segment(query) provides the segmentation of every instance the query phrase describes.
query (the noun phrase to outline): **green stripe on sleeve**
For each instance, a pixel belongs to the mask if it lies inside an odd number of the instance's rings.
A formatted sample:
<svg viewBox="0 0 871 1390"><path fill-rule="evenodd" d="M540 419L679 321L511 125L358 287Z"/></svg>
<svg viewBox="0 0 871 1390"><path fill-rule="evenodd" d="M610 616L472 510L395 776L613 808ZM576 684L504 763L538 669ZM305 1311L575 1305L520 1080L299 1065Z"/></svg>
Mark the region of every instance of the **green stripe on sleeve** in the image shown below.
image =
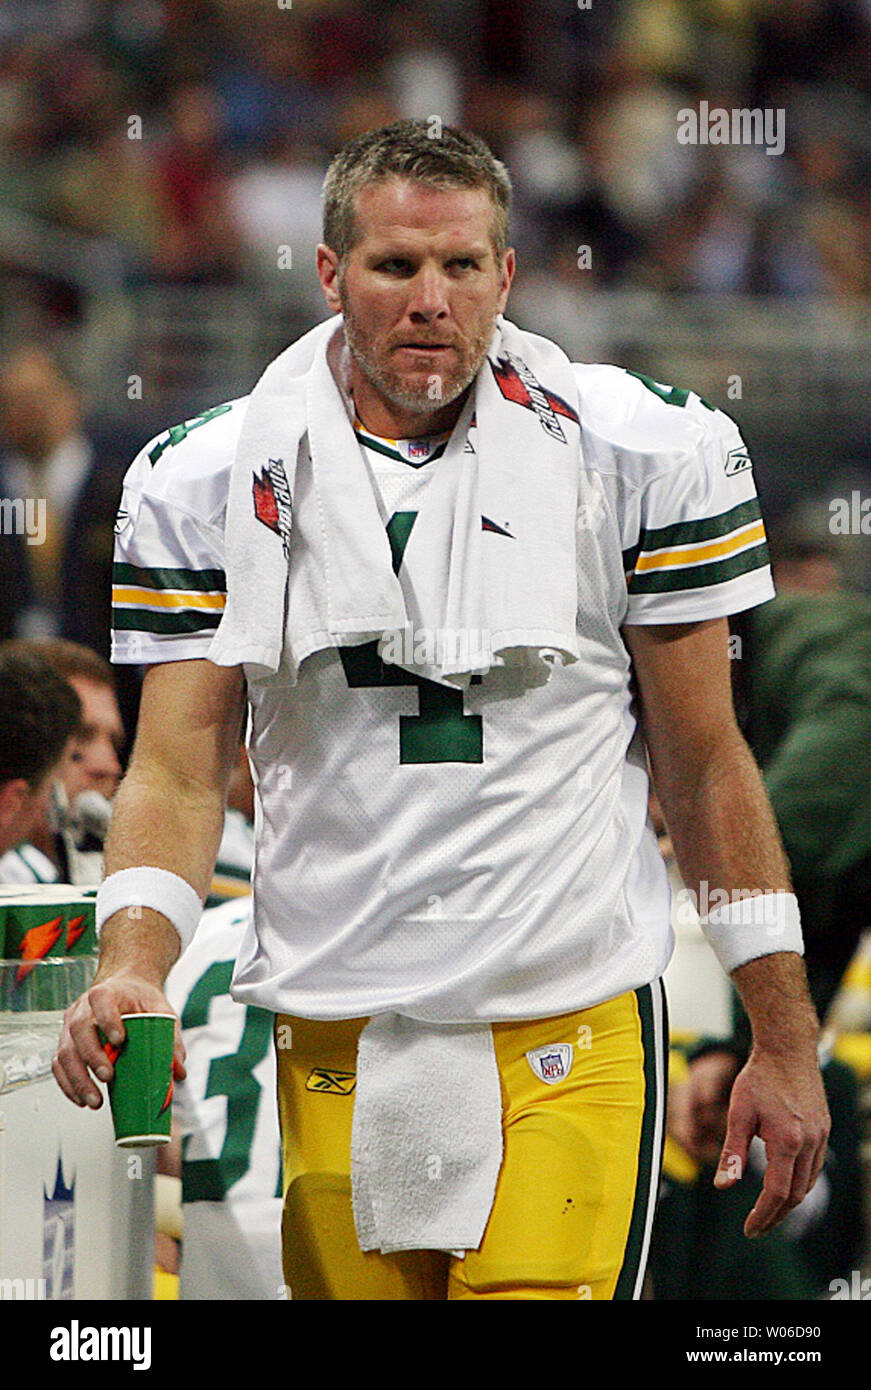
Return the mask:
<svg viewBox="0 0 871 1390"><path fill-rule="evenodd" d="M113 565L113 583L120 585L131 585L158 590L175 590L205 592L226 591L226 573L219 569L196 569L164 567L146 568L116 561Z"/></svg>
<svg viewBox="0 0 871 1390"><path fill-rule="evenodd" d="M668 570L656 570L633 574L628 585L628 593L632 595L679 592L691 589L704 588L723 583L755 570L766 567L770 561L767 543L763 541L743 552L716 561Z"/></svg>
<svg viewBox="0 0 871 1390"><path fill-rule="evenodd" d="M641 551L641 544L636 545L622 552L623 570L625 575L631 573L634 569L639 555Z"/></svg>
<svg viewBox="0 0 871 1390"><path fill-rule="evenodd" d="M217 628L223 616L221 612L210 612L199 609L167 612L154 612L137 607L128 609L114 607L112 620L115 631L138 631L166 635L175 635L211 631Z"/></svg>
<svg viewBox="0 0 871 1390"><path fill-rule="evenodd" d="M640 539L640 549L646 553L672 548L679 545L710 540L725 536L745 525L762 519L758 498L754 497L718 515L700 520L679 522L664 527L644 529Z"/></svg>

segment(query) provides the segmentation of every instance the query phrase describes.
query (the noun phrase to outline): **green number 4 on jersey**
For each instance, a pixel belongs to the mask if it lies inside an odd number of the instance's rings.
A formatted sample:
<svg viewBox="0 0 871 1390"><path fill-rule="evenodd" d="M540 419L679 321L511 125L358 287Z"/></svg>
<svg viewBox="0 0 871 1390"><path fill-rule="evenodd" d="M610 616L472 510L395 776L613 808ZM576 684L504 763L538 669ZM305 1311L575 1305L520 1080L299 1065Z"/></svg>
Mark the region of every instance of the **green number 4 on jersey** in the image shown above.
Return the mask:
<svg viewBox="0 0 871 1390"><path fill-rule="evenodd" d="M417 686L420 712L414 716L399 715L399 763L405 765L444 762L483 763L482 719L480 715L467 715L464 711L463 692L449 688L393 665L386 665L378 654L378 643L374 641L365 644L340 648L339 651L349 688ZM417 512L397 512L390 520L387 529L392 555L394 572L398 572Z"/></svg>

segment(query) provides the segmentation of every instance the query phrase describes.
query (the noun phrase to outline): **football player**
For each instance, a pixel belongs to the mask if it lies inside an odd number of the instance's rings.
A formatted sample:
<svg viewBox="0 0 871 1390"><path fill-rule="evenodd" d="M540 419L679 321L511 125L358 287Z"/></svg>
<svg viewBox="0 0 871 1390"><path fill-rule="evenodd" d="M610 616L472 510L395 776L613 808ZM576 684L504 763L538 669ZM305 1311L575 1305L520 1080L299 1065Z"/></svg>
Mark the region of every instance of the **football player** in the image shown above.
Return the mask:
<svg viewBox="0 0 871 1390"><path fill-rule="evenodd" d="M735 1084L717 1182L738 1181L754 1134L763 1136L770 1161L746 1234L765 1233L805 1196L823 1165L828 1124L789 872L756 766L735 724L730 695L727 616L773 596L749 456L732 421L694 394L614 367L575 365L562 392L521 353L500 351L516 257L507 240L508 174L476 136L406 121L351 142L332 162L325 185L325 226L316 266L335 328L330 339L331 396L347 414L347 459L372 488L389 541L389 562L410 605L440 473L456 445L473 460L485 424L470 411L485 389L525 451L507 460L549 498L545 450L576 449L584 500L576 515L577 655L533 685L502 661L461 687L384 658L378 643L324 641L295 669L215 664L209 656L227 597L228 493L248 402L227 402L151 441L129 469L117 548L114 659L148 663L134 758L117 800L102 897L102 954L96 985L68 1011L53 1070L64 1092L79 1105L102 1103L94 1080L112 1076L96 1032L122 1038L121 1012L167 1009L162 983L206 898L246 696L257 801L254 915L234 973L235 997L274 1012L284 1152L284 1273L294 1299L616 1299L640 1297L657 1188L663 1133L667 1027L661 976L671 952L666 875L648 819L646 752L685 881L707 894L706 929L754 1024L754 1051ZM283 535L292 600L318 524L311 453L301 441L293 491L265 471L247 486L257 521ZM523 546L530 519L484 514L481 545ZM429 1203L435 1217L397 1233L395 1192L407 1181L412 1218ZM393 1192L362 1179L373 1146L396 1171ZM439 1045L470 1062L437 1082ZM754 921L745 893L762 894L771 916ZM411 1115L439 1139L421 1151ZM476 1234L465 1233L467 1172ZM496 1094L498 1135L483 1118Z"/></svg>

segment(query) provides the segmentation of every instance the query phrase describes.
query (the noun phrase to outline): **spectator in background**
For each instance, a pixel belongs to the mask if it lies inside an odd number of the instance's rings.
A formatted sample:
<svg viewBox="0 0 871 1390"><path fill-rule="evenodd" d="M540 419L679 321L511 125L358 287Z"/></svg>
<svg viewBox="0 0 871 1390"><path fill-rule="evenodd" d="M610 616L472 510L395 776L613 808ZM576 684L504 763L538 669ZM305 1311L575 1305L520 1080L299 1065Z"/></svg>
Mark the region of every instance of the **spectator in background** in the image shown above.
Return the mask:
<svg viewBox="0 0 871 1390"><path fill-rule="evenodd" d="M120 780L124 732L115 692L114 674L108 662L89 649L68 641L11 642L6 649L46 660L57 674L67 680L81 703L81 723L56 771L47 805L32 827L27 841L0 858L0 882L98 882L102 875L102 841L111 813L111 802Z"/></svg>
<svg viewBox="0 0 871 1390"><path fill-rule="evenodd" d="M831 544L786 529L772 538L771 555L778 598L734 620L736 706L745 736L760 766L784 844L801 913L809 987L818 1015L824 1022L846 970L871 922L871 599L842 591L837 554ZM746 1019L739 1008L732 1038L699 1041L686 1052L674 1048L663 1191L651 1252L651 1271L657 1298L815 1298L862 1260L864 1234L857 1080L849 1065L822 1052L820 1064L832 1121L829 1157L817 1188L763 1247L748 1246L740 1232L764 1170L751 1149L751 1173L742 1191L716 1192L711 1183L725 1132L729 1092L750 1045Z"/></svg>
<svg viewBox="0 0 871 1390"><path fill-rule="evenodd" d="M163 211L163 227L154 268L160 278L189 284L231 282L238 276L238 244L227 198L227 171L222 151L223 109L216 93L208 84L186 83L173 90L168 106L169 137L156 155L156 178Z"/></svg>
<svg viewBox="0 0 871 1390"><path fill-rule="evenodd" d="M676 114L686 103L686 94L675 85L649 76L641 62L628 56L611 74L608 85L590 111L585 133L588 158L593 179L612 212L631 233L653 243L671 223L675 209L681 207L698 187L704 163L697 146L681 146L676 139Z"/></svg>
<svg viewBox="0 0 871 1390"><path fill-rule="evenodd" d="M778 592L799 592L818 594L841 592L845 587L841 560L835 545L799 532L789 531L777 536L776 532L769 537L769 549Z"/></svg>
<svg viewBox="0 0 871 1390"><path fill-rule="evenodd" d="M73 765L78 770L69 779L68 788L71 798L84 790L96 791L108 801L113 798L121 776L121 759L124 747L124 732L115 694L114 670L108 662L91 650L73 642L60 639L39 644L36 649L74 688L82 704L82 724L74 743Z"/></svg>
<svg viewBox="0 0 871 1390"><path fill-rule="evenodd" d="M255 157L271 138L283 129L292 130L302 141L316 140L329 124L330 99L323 87L326 77L323 66L339 58L339 73L344 81L366 60L366 46L359 42L351 55L337 54L327 41L314 38L317 16L309 13L288 14L245 6L244 22L238 9L231 21L233 43L218 51L211 66L210 83L221 101L226 143L235 154Z"/></svg>
<svg viewBox="0 0 871 1390"><path fill-rule="evenodd" d="M726 1132L726 1115L732 1083L741 1063L726 1045L719 1042L694 1048L671 1047L667 1123L662 1183L651 1245L649 1270L653 1297L659 1300L812 1300L828 1295L833 1280L846 1275L862 1261L864 1240L861 1134L857 1081L849 1065L823 1054L821 1068L832 1121L829 1155L816 1187L779 1227L758 1241L746 1241L742 1228L765 1174L765 1156L756 1140L751 1145L743 1182L723 1192L712 1183Z"/></svg>
<svg viewBox="0 0 871 1390"><path fill-rule="evenodd" d="M290 128L281 128L267 141L262 154L253 156L229 180L227 194L228 211L233 220L247 278L273 285L277 277L312 320L320 316L321 303L319 283L305 251L320 237L321 212L322 160L316 141L302 139Z"/></svg>
<svg viewBox="0 0 871 1390"><path fill-rule="evenodd" d="M0 539L0 637L66 637L108 656L113 528L126 461L111 443L105 448L85 432L80 395L52 352L36 344L16 347L0 363L0 434L6 447L0 453L0 497L30 499L44 507L45 533L41 544L30 544L24 535L3 535Z"/></svg>
<svg viewBox="0 0 871 1390"><path fill-rule="evenodd" d="M823 1021L848 963L871 920L871 598L838 590L835 556L829 544L785 538L772 542L772 564L779 597L735 622L735 635L741 638L741 659L733 663L737 707L745 735L761 769L786 851L801 912L810 990L819 1016Z"/></svg>
<svg viewBox="0 0 871 1390"><path fill-rule="evenodd" d="M122 252L126 272L132 280L158 277L160 270L160 251L166 220L166 212L149 142L144 139L130 139L123 113L118 113L116 121L88 140L76 145L59 156L50 209L54 217L70 228L87 236L110 239Z"/></svg>
<svg viewBox="0 0 871 1390"><path fill-rule="evenodd" d="M68 741L78 729L81 715L80 701L68 682L54 672L50 665L39 657L0 646L0 854L23 841L43 811L52 772L63 757Z"/></svg>
<svg viewBox="0 0 871 1390"><path fill-rule="evenodd" d="M782 97L786 84L799 83L819 85L826 79L841 82L845 78L867 88L871 61L871 25L864 0L756 0L755 7L757 22L754 37L754 70L752 76L753 105L771 103Z"/></svg>
<svg viewBox="0 0 871 1390"><path fill-rule="evenodd" d="M432 16L425 10L412 11L403 8L392 11L387 20L388 53L384 65L385 76L394 96L401 118L428 120L436 112L444 124L457 125L462 118L462 84L458 56L449 49L440 37Z"/></svg>
<svg viewBox="0 0 871 1390"><path fill-rule="evenodd" d="M154 135L159 119L143 103L142 92L131 89L119 75L117 62L95 42L52 52L47 39L30 88L40 108L46 112L41 144L47 168L44 176L46 216L85 236L112 241L116 256L131 277L153 274L164 216L153 156Z"/></svg>

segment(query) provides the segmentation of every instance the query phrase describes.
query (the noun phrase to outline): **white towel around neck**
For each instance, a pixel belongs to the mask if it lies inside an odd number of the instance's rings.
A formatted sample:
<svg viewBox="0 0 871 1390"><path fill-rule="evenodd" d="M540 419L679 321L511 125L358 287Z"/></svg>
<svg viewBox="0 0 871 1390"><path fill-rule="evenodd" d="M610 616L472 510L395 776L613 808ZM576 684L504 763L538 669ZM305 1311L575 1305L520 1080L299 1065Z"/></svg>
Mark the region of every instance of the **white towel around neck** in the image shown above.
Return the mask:
<svg viewBox="0 0 871 1390"><path fill-rule="evenodd" d="M423 499L397 578L372 481L332 366L343 339L340 317L320 324L270 363L250 395L231 476L226 525L227 606L208 653L213 663L258 668L248 674L273 674L283 661L294 683L302 661L317 650L378 640L380 653L415 652L414 659L395 663L433 680L464 687L472 676L500 665L517 665L529 686L546 683L555 664L577 660L576 520L581 450L574 372L562 349L499 318L490 348ZM467 436L473 413L476 421L477 452ZM263 523L263 488L274 492ZM259 488L261 516L254 510Z"/></svg>

